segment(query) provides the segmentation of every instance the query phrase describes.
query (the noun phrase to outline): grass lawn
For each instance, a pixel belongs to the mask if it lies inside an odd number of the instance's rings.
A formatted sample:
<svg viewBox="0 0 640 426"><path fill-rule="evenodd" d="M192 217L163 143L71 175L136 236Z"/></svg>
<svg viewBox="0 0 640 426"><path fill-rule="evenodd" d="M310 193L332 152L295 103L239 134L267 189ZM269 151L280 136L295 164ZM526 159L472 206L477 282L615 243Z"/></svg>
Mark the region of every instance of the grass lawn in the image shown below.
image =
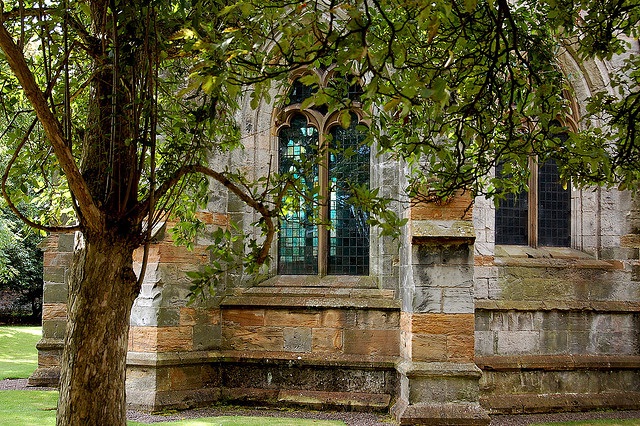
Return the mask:
<svg viewBox="0 0 640 426"><path fill-rule="evenodd" d="M0 329L0 380L7 379L27 378L37 368L37 351L35 346L41 337L41 327L25 326L2 326Z"/></svg>
<svg viewBox="0 0 640 426"><path fill-rule="evenodd" d="M0 426L55 426L56 407L58 391L11 391L0 391ZM222 416L218 417L202 418L168 422L154 423L152 425L199 426L211 425L238 426L345 426L342 421L333 421L302 419L258 417ZM128 426L136 426L147 425L147 423L128 422Z"/></svg>
<svg viewBox="0 0 640 426"><path fill-rule="evenodd" d="M640 426L640 419L627 419L623 420L609 419L600 419L596 420L585 420L581 421L559 422L539 423L533 424L530 426Z"/></svg>

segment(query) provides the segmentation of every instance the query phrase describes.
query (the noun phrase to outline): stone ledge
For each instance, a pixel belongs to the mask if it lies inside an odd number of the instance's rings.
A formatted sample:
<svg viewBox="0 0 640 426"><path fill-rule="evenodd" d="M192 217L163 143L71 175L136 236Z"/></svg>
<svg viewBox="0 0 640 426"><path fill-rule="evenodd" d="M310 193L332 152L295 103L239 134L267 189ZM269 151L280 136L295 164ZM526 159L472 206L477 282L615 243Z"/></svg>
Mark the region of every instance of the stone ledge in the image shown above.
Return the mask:
<svg viewBox="0 0 640 426"><path fill-rule="evenodd" d="M234 292L231 296L261 296L270 297L274 296L283 297L316 297L371 298L393 299L395 292L392 290L383 290L370 288L320 287L287 286L279 287L267 287L257 286Z"/></svg>
<svg viewBox="0 0 640 426"><path fill-rule="evenodd" d="M380 296L371 298L368 296L363 296L357 297L357 290L352 293L338 296L334 295L322 296L323 295L301 296L265 295L257 295L245 294L237 296L233 295L225 297L221 303L221 307L240 306L265 307L285 307L290 308L294 307L325 308L375 309L394 310L398 310L402 307L400 301Z"/></svg>
<svg viewBox="0 0 640 426"><path fill-rule="evenodd" d="M59 386L61 369L57 367L52 367L44 368L38 367L31 375L28 379L28 386L39 387L50 387L54 388Z"/></svg>
<svg viewBox="0 0 640 426"><path fill-rule="evenodd" d="M551 301L534 301L502 300L476 299L475 304L476 310L507 311L549 311L553 310L568 311L584 311L607 312L640 312L640 302L620 301L563 301L559 300Z"/></svg>
<svg viewBox="0 0 640 426"><path fill-rule="evenodd" d="M440 243L445 242L456 244L472 244L475 240L475 229L471 221L459 220L413 220L411 223L411 228L412 244Z"/></svg>
<svg viewBox="0 0 640 426"><path fill-rule="evenodd" d="M168 366L201 364L219 361L222 357L221 353L217 351L203 351L181 352L137 352L129 351L127 354L127 365L136 366L159 367Z"/></svg>
<svg viewBox="0 0 640 426"><path fill-rule="evenodd" d="M235 362L256 363L265 365L272 364L285 364L288 366L300 366L345 367L372 369L395 369L398 362L398 357L394 356L382 356L368 357L358 354L353 355L334 353L300 353L257 351L223 351L222 353L224 362Z"/></svg>
<svg viewBox="0 0 640 426"><path fill-rule="evenodd" d="M585 411L608 409L613 410L635 410L640 409L640 392L622 391L624 392L611 392L587 394L524 394L481 396L480 404L492 414L524 414L558 412Z"/></svg>
<svg viewBox="0 0 640 426"><path fill-rule="evenodd" d="M160 367L182 365L191 365L209 363L239 363L271 365L331 367L345 367L371 369L385 369L390 370L395 369L398 362L398 357L392 356L379 356L366 358L361 355L351 355L327 353L301 353L258 351L196 351L194 352L176 352L154 353L128 352L127 359L127 365L141 367Z"/></svg>
<svg viewBox="0 0 640 426"><path fill-rule="evenodd" d="M356 411L363 410L384 411L388 410L391 399L391 395L385 394L346 392L266 389L245 387L241 388L221 388L221 395L224 400L242 403L257 403L279 405L305 406L316 409L336 408L347 409Z"/></svg>
<svg viewBox="0 0 640 426"><path fill-rule="evenodd" d="M160 391L156 392L127 388L127 408L145 411L176 409L182 410L192 408L209 406L220 399L221 392L220 388L209 388L186 390Z"/></svg>
<svg viewBox="0 0 640 426"><path fill-rule="evenodd" d="M284 287L298 287L305 288L309 290L314 287L329 288L354 289L356 288L365 289L378 289L377 281L376 277L368 276L340 275L329 275L325 276L311 275L277 275L259 283L252 289L261 288L267 288L280 289Z"/></svg>
<svg viewBox="0 0 640 426"><path fill-rule="evenodd" d="M397 369L398 372L405 375L409 378L424 377L444 377L449 378L454 377L479 379L482 374L481 370L473 363L434 362L421 362L403 361L398 364Z"/></svg>
<svg viewBox="0 0 640 426"><path fill-rule="evenodd" d="M391 396L387 394L383 394L356 392L306 391L308 390L281 390L278 394L277 399L279 403L291 403L297 405L309 406L318 409L326 408L328 406L346 408L353 410L364 409L372 409L376 411L382 411L388 409L391 400Z"/></svg>
<svg viewBox="0 0 640 426"><path fill-rule="evenodd" d="M636 369L640 369L640 356L634 355L513 355L511 356L478 356L475 358L476 364L481 370L500 371L540 370L549 371L588 370Z"/></svg>
<svg viewBox="0 0 640 426"><path fill-rule="evenodd" d="M618 269L615 263L597 259L581 251L570 248L562 247L545 247L533 248L528 246L510 245L495 245L495 251L494 264L497 266L506 266L540 268L565 268L588 269L600 269L611 270Z"/></svg>
<svg viewBox="0 0 640 426"><path fill-rule="evenodd" d="M36 345L36 347L39 351L44 350L42 351L51 350L63 350L64 346L64 339L50 338L42 338Z"/></svg>

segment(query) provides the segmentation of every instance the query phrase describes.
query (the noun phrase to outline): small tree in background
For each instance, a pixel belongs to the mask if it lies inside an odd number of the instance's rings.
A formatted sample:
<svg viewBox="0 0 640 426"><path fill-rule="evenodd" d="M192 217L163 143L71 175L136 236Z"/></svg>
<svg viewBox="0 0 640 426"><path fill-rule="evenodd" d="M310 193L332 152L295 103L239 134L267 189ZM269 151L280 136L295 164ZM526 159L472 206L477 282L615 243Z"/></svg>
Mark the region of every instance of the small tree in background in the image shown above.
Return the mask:
<svg viewBox="0 0 640 426"><path fill-rule="evenodd" d="M18 321L25 321L21 317L28 315L27 321L33 324L40 323L42 312L43 282L43 254L39 246L43 239L41 234L24 225L17 217L10 212L4 210L0 216L0 293L5 292L11 315Z"/></svg>

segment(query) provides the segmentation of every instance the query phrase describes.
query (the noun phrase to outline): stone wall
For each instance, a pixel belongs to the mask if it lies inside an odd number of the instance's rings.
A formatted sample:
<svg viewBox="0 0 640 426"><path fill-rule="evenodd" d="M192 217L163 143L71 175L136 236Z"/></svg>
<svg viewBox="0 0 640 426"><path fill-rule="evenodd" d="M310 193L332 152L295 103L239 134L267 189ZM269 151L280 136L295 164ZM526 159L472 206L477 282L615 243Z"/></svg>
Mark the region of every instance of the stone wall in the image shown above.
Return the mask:
<svg viewBox="0 0 640 426"><path fill-rule="evenodd" d="M476 225L482 228L486 239L476 244L475 268L476 308L475 314L476 362L483 371L481 382L481 401L484 407L495 413L539 412L569 410L638 408L640 404L640 285L638 274L638 251L628 219L634 210L631 196L627 193L597 190L583 193L589 195L584 199L574 199L573 206L581 206L582 210L572 213L572 230L583 230L577 235L573 234L573 248L535 248L518 246L496 246L491 239L493 234L492 206L483 200Z"/></svg>
<svg viewBox="0 0 640 426"><path fill-rule="evenodd" d="M57 386L60 378L60 365L64 343L67 315L67 286L66 282L67 272L73 257L75 233L58 233L50 235L43 243L42 247L44 254L44 267L43 276L44 284L43 293L42 338L37 345L38 353L38 366L35 372L29 377L29 384L33 386Z"/></svg>

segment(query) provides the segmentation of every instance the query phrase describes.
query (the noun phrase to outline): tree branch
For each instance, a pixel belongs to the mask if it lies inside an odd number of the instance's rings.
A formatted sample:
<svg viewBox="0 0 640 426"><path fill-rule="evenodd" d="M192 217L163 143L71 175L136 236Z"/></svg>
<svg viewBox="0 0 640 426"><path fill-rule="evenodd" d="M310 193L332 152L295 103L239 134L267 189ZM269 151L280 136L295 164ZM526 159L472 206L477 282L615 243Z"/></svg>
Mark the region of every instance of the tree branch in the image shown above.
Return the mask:
<svg viewBox="0 0 640 426"><path fill-rule="evenodd" d="M29 68L23 53L18 47L4 25L0 25L0 48L4 51L7 61L13 72L20 82L26 96L33 107L58 160L66 176L70 190L76 198L80 214L80 222L83 227L93 231L99 231L104 229L105 221L103 214L95 203L87 185L75 162L74 158L66 143L60 123L53 114L48 105L42 90L38 87L33 74Z"/></svg>
<svg viewBox="0 0 640 426"><path fill-rule="evenodd" d="M135 209L130 216L140 221L149 214L151 203L153 199L157 200L166 194L185 176L198 173L212 178L228 189L242 200L245 204L253 209L261 215L264 220L267 231L263 244L256 260L257 264L263 264L266 260L276 232L276 227L272 219L278 215L277 211L273 209L269 209L264 203L255 199L223 174L212 169L201 165L194 164L183 166L176 171L172 177L167 180L151 195L145 200L137 204Z"/></svg>
<svg viewBox="0 0 640 426"><path fill-rule="evenodd" d="M54 232L79 230L80 226L64 227L66 226L59 227L49 226L43 225L33 221L24 215L23 214L12 201L6 189L6 185L10 171L18 156L28 139L38 120L34 119L29 127L20 143L13 153L12 157L6 166L5 171L2 177L1 186L2 194L6 201L9 208L15 213L18 218L32 228L41 230L47 232Z"/></svg>

